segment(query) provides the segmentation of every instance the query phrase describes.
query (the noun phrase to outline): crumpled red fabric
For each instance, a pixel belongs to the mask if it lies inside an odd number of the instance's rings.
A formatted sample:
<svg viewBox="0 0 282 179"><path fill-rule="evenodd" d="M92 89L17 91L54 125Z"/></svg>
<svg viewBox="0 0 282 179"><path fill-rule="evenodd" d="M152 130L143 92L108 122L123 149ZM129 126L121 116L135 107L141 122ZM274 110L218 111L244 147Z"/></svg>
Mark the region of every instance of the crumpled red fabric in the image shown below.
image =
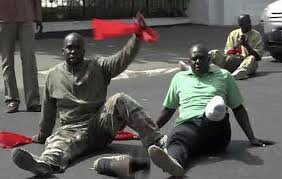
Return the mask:
<svg viewBox="0 0 282 179"><path fill-rule="evenodd" d="M237 49L232 48L227 51L227 55L232 55L241 54L242 52L241 48L235 48Z"/></svg>
<svg viewBox="0 0 282 179"><path fill-rule="evenodd" d="M95 41L96 40L103 40L109 38L118 37L128 35L135 33L140 34L141 39L149 43L154 43L158 41L159 37L158 33L156 31L149 27L143 28L137 23L127 23L116 20L105 20L94 18L92 21L92 27Z"/></svg>
<svg viewBox="0 0 282 179"><path fill-rule="evenodd" d="M122 130L123 131L118 131L118 132L114 139L117 140L136 140L140 139L139 135L131 132Z"/></svg>
<svg viewBox="0 0 282 179"><path fill-rule="evenodd" d="M32 143L32 138L28 136L26 136L22 134L17 133L8 131L0 131L0 147L7 149L13 148L18 146ZM122 130L123 131L118 131L117 135L115 136L114 140L136 140L140 139L139 135L131 132Z"/></svg>
<svg viewBox="0 0 282 179"><path fill-rule="evenodd" d="M32 138L24 135L13 132L5 131L0 131L0 147L8 149L22 145L23 145L27 144L32 143Z"/></svg>

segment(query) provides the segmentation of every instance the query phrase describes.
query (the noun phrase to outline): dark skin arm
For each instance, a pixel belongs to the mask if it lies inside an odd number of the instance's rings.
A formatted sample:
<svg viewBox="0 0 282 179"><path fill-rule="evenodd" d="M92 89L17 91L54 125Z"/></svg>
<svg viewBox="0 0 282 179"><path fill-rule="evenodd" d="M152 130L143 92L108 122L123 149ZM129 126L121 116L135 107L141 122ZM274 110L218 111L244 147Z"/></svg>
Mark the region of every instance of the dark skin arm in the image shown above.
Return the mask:
<svg viewBox="0 0 282 179"><path fill-rule="evenodd" d="M163 127L171 118L175 112L177 110L175 109L171 109L164 107L163 108L157 121L158 122L156 122L159 128Z"/></svg>
<svg viewBox="0 0 282 179"><path fill-rule="evenodd" d="M249 120L248 114L244 106L242 105L241 105L234 109L233 108L233 112L236 119L243 131L245 133L251 144L251 145L255 146L264 147L267 145L273 145L274 143L275 142L259 139L255 137Z"/></svg>
<svg viewBox="0 0 282 179"><path fill-rule="evenodd" d="M249 54L254 56L256 60L256 61L260 61L261 59L261 58L254 49L250 47L246 38L245 35L242 35L240 39L240 44L246 48Z"/></svg>

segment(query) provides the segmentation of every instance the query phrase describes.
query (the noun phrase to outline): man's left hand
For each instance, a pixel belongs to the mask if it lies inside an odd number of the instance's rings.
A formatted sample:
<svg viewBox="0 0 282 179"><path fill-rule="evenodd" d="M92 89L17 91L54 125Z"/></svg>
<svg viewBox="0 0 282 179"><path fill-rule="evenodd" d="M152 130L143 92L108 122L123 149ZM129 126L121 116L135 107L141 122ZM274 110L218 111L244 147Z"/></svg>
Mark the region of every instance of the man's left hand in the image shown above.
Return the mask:
<svg viewBox="0 0 282 179"><path fill-rule="evenodd" d="M42 33L43 27L42 22L40 21L35 21L36 25L36 31L37 29L39 33Z"/></svg>
<svg viewBox="0 0 282 179"><path fill-rule="evenodd" d="M274 145L275 143L275 142L267 140L264 140L255 138L251 141L250 142L252 146L260 147L264 147L268 145Z"/></svg>

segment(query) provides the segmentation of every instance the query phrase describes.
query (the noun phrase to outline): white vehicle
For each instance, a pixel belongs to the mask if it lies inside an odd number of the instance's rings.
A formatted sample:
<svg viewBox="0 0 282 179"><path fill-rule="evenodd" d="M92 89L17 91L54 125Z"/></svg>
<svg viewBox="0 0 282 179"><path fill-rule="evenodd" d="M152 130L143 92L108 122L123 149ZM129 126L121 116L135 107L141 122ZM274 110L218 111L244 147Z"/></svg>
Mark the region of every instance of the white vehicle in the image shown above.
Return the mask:
<svg viewBox="0 0 282 179"><path fill-rule="evenodd" d="M261 17L260 24L262 28L262 32L264 44L266 49L270 52L271 56L277 60L282 61L282 0L278 0L268 5L264 10Z"/></svg>

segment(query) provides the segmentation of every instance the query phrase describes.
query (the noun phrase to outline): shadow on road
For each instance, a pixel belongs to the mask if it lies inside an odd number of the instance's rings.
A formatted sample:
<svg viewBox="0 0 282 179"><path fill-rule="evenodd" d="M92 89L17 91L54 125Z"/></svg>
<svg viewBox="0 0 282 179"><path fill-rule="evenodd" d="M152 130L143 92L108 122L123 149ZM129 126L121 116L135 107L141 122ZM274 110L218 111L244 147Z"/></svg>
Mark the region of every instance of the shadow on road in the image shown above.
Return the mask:
<svg viewBox="0 0 282 179"><path fill-rule="evenodd" d="M249 150L247 149L254 148L250 145L249 141L234 140L230 142L229 146L225 152L216 154L202 155L191 158L191 160L189 164L186 168L186 172L188 173L191 168L195 167L196 165L200 165L200 166L212 164L223 161L233 160L242 162L248 165L263 165L264 163L262 159L258 156L256 156L247 151ZM175 177L171 176L165 179L175 179L190 178L189 175L185 175L182 177Z"/></svg>
<svg viewBox="0 0 282 179"><path fill-rule="evenodd" d="M254 78L265 76L271 74L282 73L282 71L261 71L257 72L255 74L251 75L251 78L253 78L256 77Z"/></svg>

